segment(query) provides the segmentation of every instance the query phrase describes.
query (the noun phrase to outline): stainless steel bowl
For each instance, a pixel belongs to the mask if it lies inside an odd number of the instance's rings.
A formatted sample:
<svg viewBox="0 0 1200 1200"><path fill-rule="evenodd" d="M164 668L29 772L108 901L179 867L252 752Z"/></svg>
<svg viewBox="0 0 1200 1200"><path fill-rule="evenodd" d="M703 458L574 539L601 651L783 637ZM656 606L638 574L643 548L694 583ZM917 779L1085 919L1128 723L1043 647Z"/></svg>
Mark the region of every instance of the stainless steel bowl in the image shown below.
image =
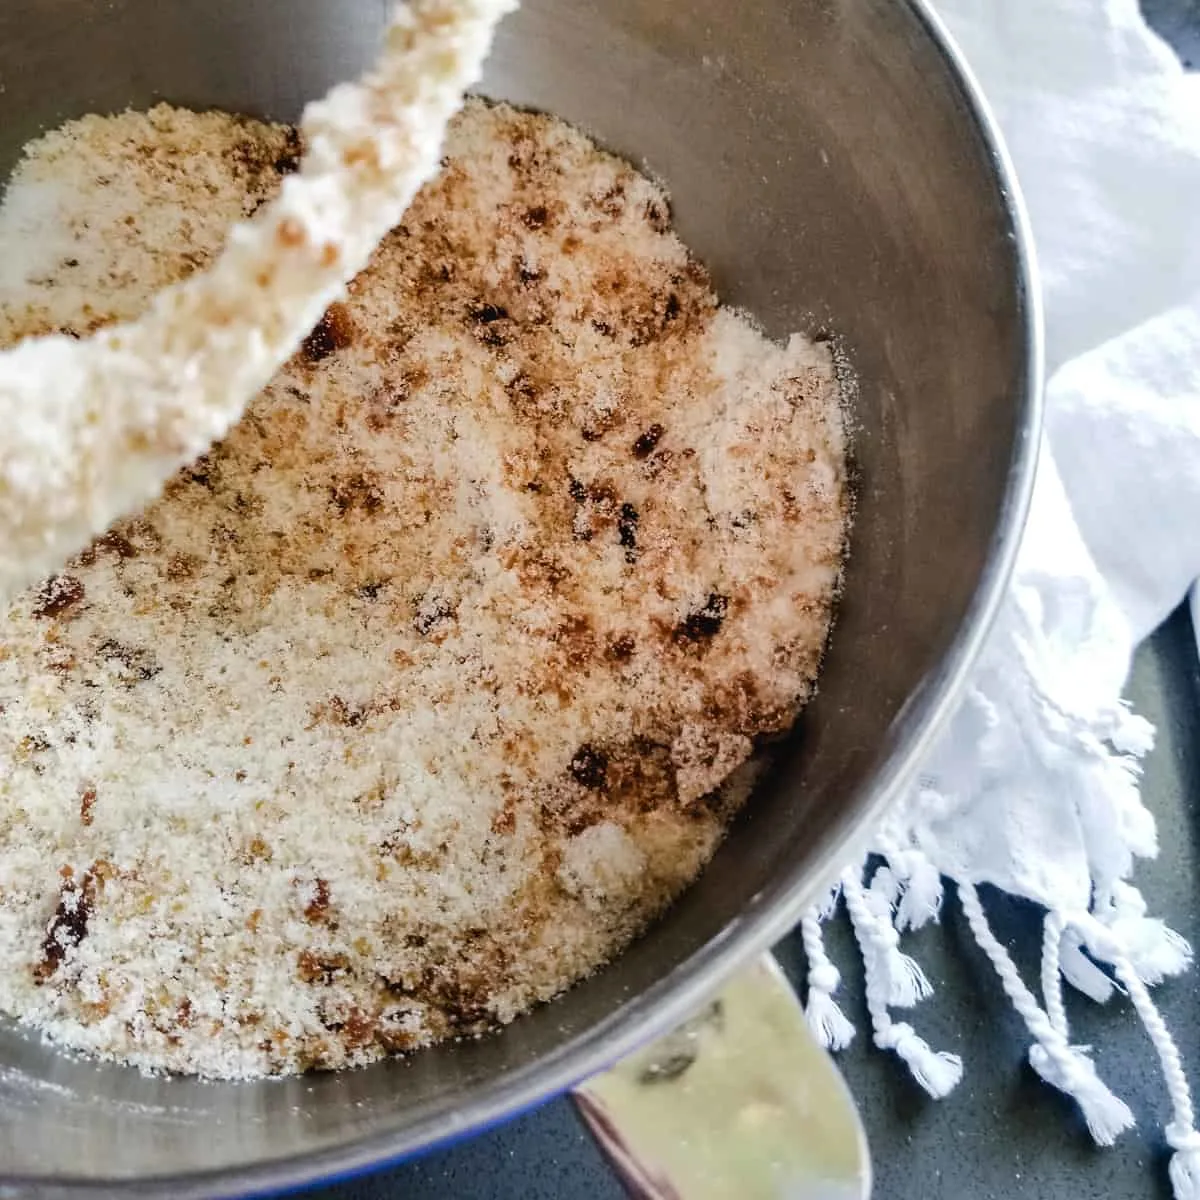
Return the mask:
<svg viewBox="0 0 1200 1200"><path fill-rule="evenodd" d="M919 0L532 0L503 27L482 91L561 114L663 178L674 193L679 231L710 265L723 297L756 313L771 332L838 330L858 379L856 457L858 513L845 593L820 692L769 778L705 875L666 918L607 970L496 1036L341 1075L236 1085L157 1079L64 1057L11 1027L0 1030L0 1181L47 1196L93 1190L184 1196L264 1190L367 1167L493 1123L564 1089L679 1021L730 972L777 939L913 770L956 699L1004 585L1030 490L1038 412L1040 333L1027 234L1003 154L957 57ZM284 118L371 59L389 0L5 0L0 6L0 159L10 163L29 136L70 116L168 100Z"/></svg>

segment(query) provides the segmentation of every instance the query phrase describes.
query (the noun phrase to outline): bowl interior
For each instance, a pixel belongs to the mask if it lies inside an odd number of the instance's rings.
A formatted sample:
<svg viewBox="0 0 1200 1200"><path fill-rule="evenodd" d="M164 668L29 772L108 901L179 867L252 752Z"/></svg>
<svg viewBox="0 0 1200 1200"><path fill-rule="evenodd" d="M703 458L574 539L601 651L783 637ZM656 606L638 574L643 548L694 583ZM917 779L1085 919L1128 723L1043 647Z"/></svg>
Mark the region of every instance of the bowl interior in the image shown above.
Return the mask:
<svg viewBox="0 0 1200 1200"><path fill-rule="evenodd" d="M845 593L819 696L709 871L662 922L608 969L497 1036L357 1072L244 1086L152 1079L63 1057L11 1027L0 1029L0 1169L6 1177L80 1183L182 1176L167 1191L263 1188L377 1160L481 1126L566 1085L681 1014L721 971L780 933L818 883L848 855L847 840L880 801L945 703L994 593L1027 489L1037 340L1012 202L965 88L913 0L604 0L530 0L504 27L481 92L561 114L664 180L673 194L679 232L710 266L722 297L755 313L771 333L837 331L857 380L855 452L858 510ZM157 99L295 120L303 103L369 62L386 13L386 0L108 0L5 0L0 15L0 166L9 166L26 139L72 115L147 105Z"/></svg>

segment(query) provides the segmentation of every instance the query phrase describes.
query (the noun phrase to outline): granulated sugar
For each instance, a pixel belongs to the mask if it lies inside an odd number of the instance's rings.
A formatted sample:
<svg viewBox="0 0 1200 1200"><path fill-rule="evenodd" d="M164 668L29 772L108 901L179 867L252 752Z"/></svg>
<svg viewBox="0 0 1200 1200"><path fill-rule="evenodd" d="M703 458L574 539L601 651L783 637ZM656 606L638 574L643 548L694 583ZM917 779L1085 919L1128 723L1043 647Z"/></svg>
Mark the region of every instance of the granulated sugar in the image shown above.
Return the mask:
<svg viewBox="0 0 1200 1200"><path fill-rule="evenodd" d="M671 232L666 197L631 168L552 119L472 102L452 128L446 168L225 442L174 480L161 502L109 532L62 573L21 597L0 625L0 1004L67 1046L147 1067L233 1077L351 1064L507 1021L607 962L696 876L717 845L734 803L717 790L761 736L785 728L814 683L841 563L846 524L842 426L829 354L799 338L774 346L716 301L705 273ZM0 214L0 239L21 254L0 256L0 327L8 341L57 327L77 331L140 311L155 290L208 262L230 221L270 195L297 148L289 130L160 108L149 114L86 120L34 147Z"/></svg>

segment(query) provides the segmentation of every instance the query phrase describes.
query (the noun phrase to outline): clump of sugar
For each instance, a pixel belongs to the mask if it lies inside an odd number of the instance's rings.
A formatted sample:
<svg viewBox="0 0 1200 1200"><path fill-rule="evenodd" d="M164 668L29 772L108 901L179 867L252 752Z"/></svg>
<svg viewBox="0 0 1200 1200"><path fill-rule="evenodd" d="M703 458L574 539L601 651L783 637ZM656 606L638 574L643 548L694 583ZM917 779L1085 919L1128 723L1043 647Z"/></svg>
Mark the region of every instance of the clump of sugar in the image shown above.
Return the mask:
<svg viewBox="0 0 1200 1200"><path fill-rule="evenodd" d="M786 728L814 686L841 566L847 519L842 421L828 353L798 338L776 346L718 303L703 268L672 233L662 190L557 120L473 101L450 128L445 167L226 439L176 476L159 502L111 529L57 574L23 593L0 620L0 953L0 1006L67 1046L147 1068L234 1078L354 1064L507 1021L603 965L672 901L711 857L736 802L719 790L762 737ZM81 121L33 146L0 211L0 240L27 242L0 278L0 330L6 340L137 316L160 288L208 264L230 219L272 197L295 149L295 131L227 116L160 109Z"/></svg>

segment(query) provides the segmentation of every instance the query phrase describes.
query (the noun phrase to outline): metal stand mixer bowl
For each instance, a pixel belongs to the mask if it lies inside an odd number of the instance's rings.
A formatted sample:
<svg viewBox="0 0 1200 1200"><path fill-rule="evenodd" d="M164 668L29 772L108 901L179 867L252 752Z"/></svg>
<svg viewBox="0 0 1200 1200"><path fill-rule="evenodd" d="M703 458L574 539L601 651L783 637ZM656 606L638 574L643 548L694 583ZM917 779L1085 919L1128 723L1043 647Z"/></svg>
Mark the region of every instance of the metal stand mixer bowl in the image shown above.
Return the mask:
<svg viewBox="0 0 1200 1200"><path fill-rule="evenodd" d="M1025 228L1004 157L954 54L918 0L603 0L529 0L503 27L481 92L560 114L668 183L681 236L709 265L722 298L754 312L772 335L837 330L858 381L854 443L857 513L845 590L819 694L708 871L665 918L606 970L496 1035L352 1072L235 1085L157 1078L64 1056L9 1023L0 1028L0 1194L232 1194L271 1189L368 1167L497 1122L570 1086L685 1018L730 973L784 933L910 775L955 701L1005 582L1031 486L1038 411L1040 329ZM69 117L167 100L288 120L335 82L355 76L373 56L388 0L5 0L0 7L0 158L9 167L27 139Z"/></svg>

